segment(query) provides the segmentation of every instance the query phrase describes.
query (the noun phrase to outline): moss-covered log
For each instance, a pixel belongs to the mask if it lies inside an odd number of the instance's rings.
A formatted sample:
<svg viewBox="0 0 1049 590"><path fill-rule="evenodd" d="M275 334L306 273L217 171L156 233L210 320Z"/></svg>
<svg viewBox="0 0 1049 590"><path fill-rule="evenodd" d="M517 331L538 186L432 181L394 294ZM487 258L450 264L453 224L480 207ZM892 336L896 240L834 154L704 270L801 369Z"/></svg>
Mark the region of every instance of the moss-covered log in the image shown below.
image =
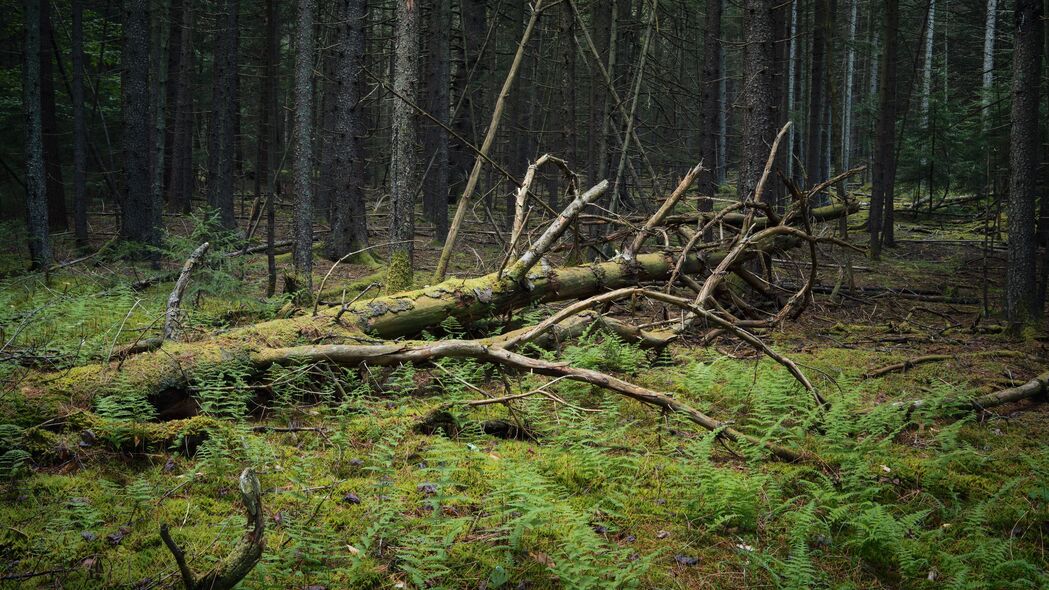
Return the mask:
<svg viewBox="0 0 1049 590"><path fill-rule="evenodd" d="M380 344L394 339L414 336L453 317L464 324L540 303L586 298L602 291L669 279L678 260L668 252L641 254L631 261L616 261L561 268L538 265L518 280L494 274L468 279L451 278L433 286L359 301L345 308L324 308L315 316L309 315L263 322L226 331L197 342L166 342L158 349L111 363L75 367L61 374L41 374L24 380L20 387L20 403L49 406L63 403L86 408L94 397L108 390L119 375L125 386L141 389L153 396L174 388L183 389L192 380L196 367L250 358L260 350L312 344ZM752 244L740 262L758 255L782 252L798 246L802 239L791 235L778 235ZM708 251L687 256L682 265L682 274L702 275L721 263L726 252ZM820 210L820 216L843 215L850 211L841 205ZM7 399L0 406L0 414L10 414Z"/></svg>

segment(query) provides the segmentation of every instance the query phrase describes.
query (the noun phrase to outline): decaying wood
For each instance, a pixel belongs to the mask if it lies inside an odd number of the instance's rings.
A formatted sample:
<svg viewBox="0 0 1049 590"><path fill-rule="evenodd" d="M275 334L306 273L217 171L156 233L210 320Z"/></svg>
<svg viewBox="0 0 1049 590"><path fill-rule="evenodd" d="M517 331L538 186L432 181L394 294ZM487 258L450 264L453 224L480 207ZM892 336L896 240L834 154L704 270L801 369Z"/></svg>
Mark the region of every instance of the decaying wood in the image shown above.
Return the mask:
<svg viewBox="0 0 1049 590"><path fill-rule="evenodd" d="M259 481L253 470L247 467L240 475L239 485L247 516L248 529L228 556L203 575L194 572L187 562L185 554L171 536L167 524L161 525L160 536L176 561L186 590L231 590L252 570L261 557L265 544L264 534L265 520L261 500L261 489Z"/></svg>
<svg viewBox="0 0 1049 590"><path fill-rule="evenodd" d="M904 372L916 366L923 364L942 361L957 360L964 358L991 357L1021 357L1025 355L1021 352L1010 350L993 350L959 354L937 354L925 355L907 359L901 362L890 364L864 373L864 378L875 378L896 372Z"/></svg>
<svg viewBox="0 0 1049 590"><path fill-rule="evenodd" d="M176 338L181 320L181 304L192 270L210 248L210 242L204 242L188 257L183 266L175 286L168 298L163 329L163 339L167 340Z"/></svg>
<svg viewBox="0 0 1049 590"><path fill-rule="evenodd" d="M529 19L502 87L498 95L487 131L459 201L433 277L434 282L443 281L454 249L459 231L480 176L482 165L496 137L507 98L518 73L527 45L543 7L544 0L536 0Z"/></svg>
<svg viewBox="0 0 1049 590"><path fill-rule="evenodd" d="M490 346L474 341L445 340L429 343L398 343L379 345L327 345L294 347L261 351L251 356L251 362L260 371L274 364L287 364L324 361L344 366L417 364L443 358L472 358L542 375L565 378L591 384L667 411L680 414L690 421L733 442L746 442L766 449L774 456L787 461L814 460L813 456L803 451L789 449L743 433L722 422L707 415L665 393L649 389L600 372L527 357L496 346Z"/></svg>
<svg viewBox="0 0 1049 590"><path fill-rule="evenodd" d="M978 412L1003 405L1049 394L1049 372L1044 372L1029 381L1018 386L1008 388L970 399L958 399L947 401L948 404ZM914 411L928 404L927 400L915 400L894 405L901 406L906 406L909 411Z"/></svg>

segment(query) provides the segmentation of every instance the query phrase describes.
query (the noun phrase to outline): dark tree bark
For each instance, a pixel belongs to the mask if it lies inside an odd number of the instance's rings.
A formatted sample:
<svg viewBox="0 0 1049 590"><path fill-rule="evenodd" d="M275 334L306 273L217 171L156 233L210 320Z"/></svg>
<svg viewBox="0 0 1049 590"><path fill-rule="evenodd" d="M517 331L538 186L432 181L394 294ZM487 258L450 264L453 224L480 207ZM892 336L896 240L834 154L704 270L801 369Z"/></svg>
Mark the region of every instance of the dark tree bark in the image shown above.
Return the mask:
<svg viewBox="0 0 1049 590"><path fill-rule="evenodd" d="M174 90L173 114L171 132L171 149L169 158L170 174L168 185L168 201L172 209L187 213L191 211L191 198L194 187L193 158L193 45L192 41L193 25L193 0L177 0L181 6L178 26L172 23L172 37L177 29L179 54L172 81L168 86L169 90Z"/></svg>
<svg viewBox="0 0 1049 590"><path fill-rule="evenodd" d="M590 64L589 68L592 73L590 85L589 104L589 136L587 157L589 184L593 184L599 181L604 173L602 162L607 158L605 138L607 130L608 106L608 89L597 64ZM595 0L591 3L590 22L590 33L598 54L603 59L607 59L611 29L611 0ZM588 61L593 57L584 51Z"/></svg>
<svg viewBox="0 0 1049 590"><path fill-rule="evenodd" d="M486 16L487 0L461 0L461 14L462 30L459 39L459 64L454 81L456 104L460 105L453 126L457 133L477 146L485 132L484 125L489 111L486 107L485 93L487 78L487 65L481 54L486 35ZM474 160L474 153L456 141L450 149L452 184L464 182L469 173Z"/></svg>
<svg viewBox="0 0 1049 590"><path fill-rule="evenodd" d="M296 52L294 86L294 110L295 144L293 160L294 185L296 202L294 225L294 248L293 261L300 288L310 289L312 285L312 247L314 212L312 174L313 138L312 119L313 103L314 23L316 0L299 0L296 27Z"/></svg>
<svg viewBox="0 0 1049 590"><path fill-rule="evenodd" d="M389 293L409 288L412 284L413 270L414 208L417 174L419 169L416 150L417 132L415 111L403 100L394 100L392 118L390 187L392 216L390 229L391 253L390 267L385 287ZM419 7L415 0L397 0L397 20L394 43L394 74L393 85L395 93L415 103L418 85L419 27Z"/></svg>
<svg viewBox="0 0 1049 590"><path fill-rule="evenodd" d="M1017 0L1015 12L1015 40L1013 58L1012 104L1010 142L1010 191L1008 215L1009 244L1006 289L1006 311L1010 331L1017 335L1027 323L1042 315L1042 302L1038 301L1035 276L1037 252L1035 208L1039 189L1037 182L1039 139L1039 90L1042 55L1043 8L1041 0Z"/></svg>
<svg viewBox="0 0 1049 590"><path fill-rule="evenodd" d="M450 31L451 27L450 0L434 0L429 8L426 60L427 111L444 124L448 125L450 113L449 87L450 83ZM423 190L423 213L435 226L435 241L443 242L448 232L449 154L449 146L445 131L437 124L430 122L425 124L423 141L425 160L428 170Z"/></svg>
<svg viewBox="0 0 1049 590"><path fill-rule="evenodd" d="M277 129L278 113L277 93L279 82L278 75L279 57L276 0L266 0L265 9L266 22L263 67L263 76L260 95L260 140L258 144L258 158L256 178L257 191L263 191L266 202L267 232L267 262L268 272L267 297L273 297L276 287L276 270L274 246L275 236L275 214L276 184L274 176L276 168L275 156L279 141Z"/></svg>
<svg viewBox="0 0 1049 590"><path fill-rule="evenodd" d="M82 252L88 248L87 199L86 184L87 150L87 134L84 95L83 9L83 0L72 0L72 33L71 62L72 72L71 95L73 114L73 199L75 236L77 249Z"/></svg>
<svg viewBox="0 0 1049 590"><path fill-rule="evenodd" d="M52 29L50 11L50 1L40 1L40 55L41 115L49 226L54 230L64 230L68 227L67 212L62 171L62 164L59 152L59 132L57 128L55 94L53 68Z"/></svg>
<svg viewBox="0 0 1049 590"><path fill-rule="evenodd" d="M360 104L363 82L361 75L365 45L364 30L367 8L365 0L340 0L337 6L340 22L334 51L332 67L335 105L333 115L332 168L326 172L331 177L334 190L331 196L333 208L332 228L327 247L327 256L334 260L368 245L363 183L364 165L361 139L365 132L364 114Z"/></svg>
<svg viewBox="0 0 1049 590"><path fill-rule="evenodd" d="M182 24L184 5L192 0L171 0L168 13L169 28L168 30L166 64L167 80L165 87L165 102L166 106L165 119L164 152L166 156L163 163L163 183L165 199L169 194L172 180L173 149L175 129L177 118L177 106L180 75L180 63L182 51Z"/></svg>
<svg viewBox="0 0 1049 590"><path fill-rule="evenodd" d="M828 79L828 58L830 38L831 6L830 0L817 0L814 9L815 26L812 40L811 61L805 167L805 176L809 187L824 180L824 161L828 138L826 123Z"/></svg>
<svg viewBox="0 0 1049 590"><path fill-rule="evenodd" d="M561 156L571 167L575 168L579 166L577 150L575 128L579 124L576 109L576 90L578 83L576 76L576 56L577 50L574 39L576 34L575 27L575 21L571 7L566 3L560 8L561 16L560 30L561 42L561 51L559 63L560 73L560 147Z"/></svg>
<svg viewBox="0 0 1049 590"><path fill-rule="evenodd" d="M25 35L23 77L23 106L25 118L26 201L28 244L33 269L46 269L51 265L52 256L48 224L48 205L47 201L41 114L41 58L40 3L36 0L25 0Z"/></svg>
<svg viewBox="0 0 1049 590"><path fill-rule="evenodd" d="M127 240L151 246L159 246L161 239L161 204L154 199L150 166L153 128L149 99L150 93L149 47L150 43L150 0L126 0L124 11L124 44L123 48L122 101L124 123L123 140L126 179L125 192L122 203L121 237Z"/></svg>
<svg viewBox="0 0 1049 590"><path fill-rule="evenodd" d="M722 74L720 64L722 17L722 8L723 0L707 0L706 5L703 64L700 74L699 86L700 92L699 129L699 156L704 166L695 182L700 195L709 196L716 196L718 185L718 169L725 164L718 160L719 127L718 122L719 112L721 108L719 90L720 81ZM711 211L713 203L707 199L700 199L700 210Z"/></svg>
<svg viewBox="0 0 1049 590"><path fill-rule="evenodd" d="M891 221L891 213L886 213L893 208L893 200L895 180L896 112L896 89L899 16L899 0L886 0L884 4L884 21L882 35L882 49L878 112L875 133L875 151L873 161L872 190L869 221L870 243L870 254L873 259L879 259L884 238L882 234L886 217Z"/></svg>
<svg viewBox="0 0 1049 590"><path fill-rule="evenodd" d="M776 98L774 94L773 75L774 43L772 5L774 0L745 0L743 5L744 29L746 36L743 59L743 78L745 82L740 94L743 107L742 159L740 165L738 195L741 200L752 198L768 158L770 147L776 133L775 124ZM760 196L762 200L769 200L771 191Z"/></svg>
<svg viewBox="0 0 1049 590"><path fill-rule="evenodd" d="M227 229L233 229L237 227L234 209L234 179L236 151L236 82L238 74L238 22L239 0L225 0L218 30L216 34L214 49L215 57L213 79L212 108L209 132L207 190L208 205L218 211L220 224Z"/></svg>

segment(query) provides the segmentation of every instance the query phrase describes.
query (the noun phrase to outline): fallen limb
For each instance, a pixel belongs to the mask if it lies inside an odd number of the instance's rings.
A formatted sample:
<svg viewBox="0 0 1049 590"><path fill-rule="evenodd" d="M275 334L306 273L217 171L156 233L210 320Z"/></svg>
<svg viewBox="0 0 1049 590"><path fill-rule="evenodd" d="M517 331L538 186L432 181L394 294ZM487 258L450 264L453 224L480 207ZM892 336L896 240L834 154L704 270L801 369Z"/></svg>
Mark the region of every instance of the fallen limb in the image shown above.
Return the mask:
<svg viewBox="0 0 1049 590"><path fill-rule="evenodd" d="M548 376L561 377L594 385L670 412L682 414L688 420L733 442L744 442L764 448L777 458L789 461L811 461L816 458L804 451L789 449L735 430L727 424L704 414L668 394L655 391L594 370L573 367L527 357L499 347L489 346L472 341L447 340L430 343L400 343L377 345L327 345L294 347L259 351L251 356L251 361L257 370L263 370L274 364L327 361L341 366L414 364L445 358L471 358Z"/></svg>
<svg viewBox="0 0 1049 590"><path fill-rule="evenodd" d="M904 372L916 366L923 364L942 361L957 360L961 358L996 357L1019 357L1024 356L1023 352L1008 350L995 350L993 351L981 351L969 353L953 354L935 354L920 356L908 359L872 370L864 374L864 378L875 378L896 372Z"/></svg>
<svg viewBox="0 0 1049 590"><path fill-rule="evenodd" d="M1004 389L971 399L958 399L952 400L953 404L959 407L971 409L978 412L999 406L1032 398L1049 393L1049 372L1046 372L1021 385ZM905 402L895 404L899 406L905 405L909 412L920 408L927 404L927 400L915 400L909 403Z"/></svg>
<svg viewBox="0 0 1049 590"><path fill-rule="evenodd" d="M261 557L265 544L264 533L265 525L261 499L261 489L259 481L253 470L247 467L240 476L239 485L247 515L247 526L251 527L243 536L228 556L204 575L198 574L192 570L186 560L184 551L175 543L166 524L161 525L160 536L176 561L185 586L186 590L230 590L240 582L254 567Z"/></svg>

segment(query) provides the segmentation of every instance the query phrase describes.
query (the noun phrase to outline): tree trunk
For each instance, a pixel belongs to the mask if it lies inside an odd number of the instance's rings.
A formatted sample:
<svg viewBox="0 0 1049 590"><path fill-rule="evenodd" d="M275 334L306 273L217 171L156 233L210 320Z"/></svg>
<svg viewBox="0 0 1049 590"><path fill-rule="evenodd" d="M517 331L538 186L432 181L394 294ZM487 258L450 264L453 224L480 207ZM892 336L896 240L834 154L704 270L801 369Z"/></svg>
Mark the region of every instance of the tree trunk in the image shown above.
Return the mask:
<svg viewBox="0 0 1049 590"><path fill-rule="evenodd" d="M887 210L893 207L895 175L896 108L897 32L899 24L899 0L886 0L884 7L885 15L882 36L883 55L881 59L881 66L877 120L875 134L875 151L873 165L872 190L869 221L870 239L870 254L873 259L879 259L883 241L882 230Z"/></svg>
<svg viewBox="0 0 1049 590"><path fill-rule="evenodd" d="M25 119L26 201L28 243L33 269L47 269L53 260L48 225L48 213L41 114L41 58L40 3L36 0L25 0L25 35L23 77L23 106Z"/></svg>
<svg viewBox="0 0 1049 590"><path fill-rule="evenodd" d="M53 36L49 1L41 1L39 18L40 22L40 51L41 116L49 226L53 230L66 230L68 225L61 160L59 150L59 132L57 127L53 64Z"/></svg>
<svg viewBox="0 0 1049 590"><path fill-rule="evenodd" d="M830 0L816 0L815 9L815 25L812 39L811 66L809 89L808 117L805 166L807 183L811 186L823 181L823 160L828 138L826 134L825 115L826 114L828 69L827 58L830 40L831 4Z"/></svg>
<svg viewBox="0 0 1049 590"><path fill-rule="evenodd" d="M235 229L237 225L234 208L234 173L236 146L235 128L236 108L236 91L238 71L237 49L239 0L226 0L223 4L224 14L220 18L221 24L215 36L212 111L209 126L209 159L207 189L207 198L209 206L218 211L220 224L227 229Z"/></svg>
<svg viewBox="0 0 1049 590"><path fill-rule="evenodd" d="M154 201L150 163L153 124L149 102L150 90L149 52L150 36L149 0L129 0L125 3L122 96L124 124L123 139L126 174L125 193L122 204L121 238L151 246L159 246L161 239L161 204Z"/></svg>
<svg viewBox="0 0 1049 590"><path fill-rule="evenodd" d="M294 239L293 262L299 289L312 289L312 251L314 212L312 174L313 136L312 122L313 100L314 32L315 0L299 0L296 27L296 51L294 85L294 118L295 134L293 166L295 198Z"/></svg>
<svg viewBox="0 0 1049 590"><path fill-rule="evenodd" d="M265 200L265 212L267 220L267 296L272 298L276 289L276 269L274 248L276 187L275 176L277 168L276 155L279 145L277 129L278 112L277 93L279 89L278 68L279 64L278 31L276 8L276 0L266 0L263 60L263 78L261 82L259 135L256 171L256 184L258 196Z"/></svg>
<svg viewBox="0 0 1049 590"><path fill-rule="evenodd" d="M718 169L725 165L719 158L718 142L719 138L720 86L722 76L721 65L722 0L707 0L705 20L703 65L700 73L699 150L699 156L704 168L695 182L700 195L711 197L716 196L718 187ZM699 205L700 210L705 211L713 210L713 202L707 199L701 199Z"/></svg>
<svg viewBox="0 0 1049 590"><path fill-rule="evenodd" d="M1041 316L1042 306L1036 299L1036 261L1037 253L1035 208L1039 189L1037 182L1039 139L1039 91L1042 55L1043 8L1041 0L1017 0L1015 14L1015 40L1013 60L1013 97L1010 138L1010 188L1008 218L1009 245L1006 287L1006 311L1010 331L1017 335L1029 321Z"/></svg>
<svg viewBox="0 0 1049 590"><path fill-rule="evenodd" d="M788 33L789 38L787 84L787 99L786 113L788 120L797 121L796 106L798 58L798 15L800 0L791 0L791 6L790 21ZM793 173L796 148L797 123L788 130L786 153L787 157L786 168L786 177L790 179L795 178Z"/></svg>
<svg viewBox="0 0 1049 590"><path fill-rule="evenodd" d="M982 56L983 57L981 111L982 126L986 129L988 113L991 104L994 81L995 45L998 5L998 0L987 0L986 7L985 32Z"/></svg>
<svg viewBox="0 0 1049 590"><path fill-rule="evenodd" d="M331 196L333 203L332 231L329 236L327 254L330 259L336 260L349 253L366 247L368 243L364 192L361 179L364 173L363 152L360 139L365 135L364 113L360 106L362 82L360 73L363 65L364 45L364 29L367 6L365 0L340 0L338 13L340 23L333 61L335 111L332 147L332 168L326 172L331 176L334 191Z"/></svg>
<svg viewBox="0 0 1049 590"><path fill-rule="evenodd" d="M843 116L841 135L842 139L841 162L841 169L846 170L850 169L852 158L853 114L855 66L855 50L858 14L859 0L849 0L849 13L848 38L846 50L846 57L844 91L844 95L842 103Z"/></svg>
<svg viewBox="0 0 1049 590"><path fill-rule="evenodd" d="M174 82L174 99L174 115L172 119L170 163L171 172L168 187L168 201L173 210L189 213L191 209L191 197L194 186L193 159L193 76L194 76L192 35L193 29L193 0L181 0L181 9L179 27L173 26L173 31L178 30L179 54Z"/></svg>
<svg viewBox="0 0 1049 590"><path fill-rule="evenodd" d="M72 0L72 54L71 58L72 76L71 95L73 114L73 197L75 238L78 251L83 252L88 248L88 230L87 217L88 199L86 190L87 138L86 117L84 101L84 68L83 31L83 0Z"/></svg>
<svg viewBox="0 0 1049 590"><path fill-rule="evenodd" d="M752 199L769 155L769 149L776 133L775 124L775 102L773 82L774 38L773 30L772 0L745 0L743 4L744 29L747 35L743 53L743 72L744 86L741 92L743 108L742 160L740 164L738 195L740 200ZM770 193L765 193L761 198L766 199Z"/></svg>
<svg viewBox="0 0 1049 590"><path fill-rule="evenodd" d="M165 158L163 164L163 187L165 198L169 195L171 187L175 129L177 124L177 111L178 91L181 73L180 62L182 55L182 22L185 5L192 0L171 0L168 15L168 30L166 60L167 81L165 87L165 119L164 150Z"/></svg>
<svg viewBox="0 0 1049 590"><path fill-rule="evenodd" d="M169 10L165 10L164 1L160 0L153 13L155 21L151 26L151 61L153 65L150 89L150 104L153 129L151 151L151 182L152 198L162 214L164 197L164 174L169 156L165 149L167 134L168 61L170 56L165 45L171 32L164 27L170 27Z"/></svg>
<svg viewBox="0 0 1049 590"><path fill-rule="evenodd" d="M450 109L450 39L451 23L450 0L434 0L429 10L426 59L427 67L427 111L445 126L449 123ZM424 145L425 162L428 167L423 192L423 206L425 217L435 225L434 241L443 242L448 232L449 164L449 142L445 131L440 125L428 122L425 126Z"/></svg>
<svg viewBox="0 0 1049 590"><path fill-rule="evenodd" d="M404 100L394 100L392 118L390 185L392 214L390 231L391 257L385 288L391 293L410 288L413 282L414 226L414 211L417 175L419 169L416 149L417 141L417 123L414 109ZM395 60L393 86L395 93L414 103L416 99L418 84L419 30L419 9L414 0L398 0L394 55Z"/></svg>

